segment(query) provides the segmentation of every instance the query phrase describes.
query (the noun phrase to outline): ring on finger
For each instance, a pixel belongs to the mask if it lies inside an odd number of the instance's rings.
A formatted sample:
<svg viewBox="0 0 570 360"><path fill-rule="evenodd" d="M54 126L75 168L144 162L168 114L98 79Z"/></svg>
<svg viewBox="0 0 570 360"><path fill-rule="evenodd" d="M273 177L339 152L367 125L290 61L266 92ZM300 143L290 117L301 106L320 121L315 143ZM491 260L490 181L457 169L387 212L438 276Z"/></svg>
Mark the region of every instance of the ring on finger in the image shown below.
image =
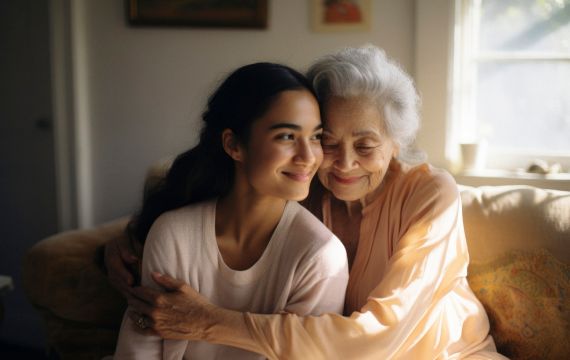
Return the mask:
<svg viewBox="0 0 570 360"><path fill-rule="evenodd" d="M136 322L137 326L142 329L144 329L148 327L148 325L145 317L144 316L140 316Z"/></svg>

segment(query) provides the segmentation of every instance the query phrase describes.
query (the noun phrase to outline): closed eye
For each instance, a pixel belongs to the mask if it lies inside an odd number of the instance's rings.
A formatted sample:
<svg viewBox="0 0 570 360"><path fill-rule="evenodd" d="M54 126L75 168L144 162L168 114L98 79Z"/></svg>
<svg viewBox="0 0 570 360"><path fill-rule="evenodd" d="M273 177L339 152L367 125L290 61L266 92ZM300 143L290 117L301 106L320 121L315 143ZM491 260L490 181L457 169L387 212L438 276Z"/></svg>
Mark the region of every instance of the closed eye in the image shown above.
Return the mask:
<svg viewBox="0 0 570 360"><path fill-rule="evenodd" d="M361 154L368 154L378 147L380 146L378 145L358 145L355 147L357 152Z"/></svg>

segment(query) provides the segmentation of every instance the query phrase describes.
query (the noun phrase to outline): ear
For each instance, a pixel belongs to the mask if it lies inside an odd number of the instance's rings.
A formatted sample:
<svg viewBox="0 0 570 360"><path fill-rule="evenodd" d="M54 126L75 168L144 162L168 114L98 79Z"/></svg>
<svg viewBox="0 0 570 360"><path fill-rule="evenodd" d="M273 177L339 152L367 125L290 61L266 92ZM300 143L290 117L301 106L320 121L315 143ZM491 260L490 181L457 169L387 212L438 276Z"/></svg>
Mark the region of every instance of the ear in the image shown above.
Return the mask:
<svg viewBox="0 0 570 360"><path fill-rule="evenodd" d="M231 129L225 129L222 133L222 144L225 152L234 160L239 162L243 161L243 150L238 141L237 138Z"/></svg>

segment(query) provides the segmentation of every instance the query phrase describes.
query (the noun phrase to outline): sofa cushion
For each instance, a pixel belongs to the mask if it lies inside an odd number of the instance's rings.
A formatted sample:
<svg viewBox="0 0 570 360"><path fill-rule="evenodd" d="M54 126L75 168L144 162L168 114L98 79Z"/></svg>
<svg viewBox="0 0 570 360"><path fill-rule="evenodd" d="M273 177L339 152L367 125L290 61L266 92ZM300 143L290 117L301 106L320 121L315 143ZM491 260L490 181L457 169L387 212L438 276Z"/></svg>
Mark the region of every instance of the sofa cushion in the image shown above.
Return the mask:
<svg viewBox="0 0 570 360"><path fill-rule="evenodd" d="M545 249L531 251L511 251L489 263L481 264L475 263L471 265L468 278L471 287L484 306L489 317L493 336L499 351L512 359L555 359L562 358L570 352L570 312L570 266L561 262Z"/></svg>
<svg viewBox="0 0 570 360"><path fill-rule="evenodd" d="M469 284L486 309L491 325L491 333L500 352L514 359L551 359L566 358L570 351L570 299L570 208L570 193L524 186L492 186L475 188L460 186L465 231L471 260L468 272Z"/></svg>
<svg viewBox="0 0 570 360"><path fill-rule="evenodd" d="M464 186L460 186L463 209L464 224L471 262L484 262L491 261L508 251L515 250L533 250L541 248L546 249L563 263L570 264L570 192L541 189L527 186L485 186L476 188Z"/></svg>

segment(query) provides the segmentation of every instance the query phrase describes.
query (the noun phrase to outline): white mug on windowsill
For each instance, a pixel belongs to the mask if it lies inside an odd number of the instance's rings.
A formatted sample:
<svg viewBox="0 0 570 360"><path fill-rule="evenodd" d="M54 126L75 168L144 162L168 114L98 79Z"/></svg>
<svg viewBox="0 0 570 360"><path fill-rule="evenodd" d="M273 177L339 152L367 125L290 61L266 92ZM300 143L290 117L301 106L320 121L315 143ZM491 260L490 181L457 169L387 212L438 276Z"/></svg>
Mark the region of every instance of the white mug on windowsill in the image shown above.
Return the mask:
<svg viewBox="0 0 570 360"><path fill-rule="evenodd" d="M462 161L462 170L465 171L481 170L485 168L486 164L487 146L486 141L478 141L480 142L466 143L461 143L460 145Z"/></svg>

